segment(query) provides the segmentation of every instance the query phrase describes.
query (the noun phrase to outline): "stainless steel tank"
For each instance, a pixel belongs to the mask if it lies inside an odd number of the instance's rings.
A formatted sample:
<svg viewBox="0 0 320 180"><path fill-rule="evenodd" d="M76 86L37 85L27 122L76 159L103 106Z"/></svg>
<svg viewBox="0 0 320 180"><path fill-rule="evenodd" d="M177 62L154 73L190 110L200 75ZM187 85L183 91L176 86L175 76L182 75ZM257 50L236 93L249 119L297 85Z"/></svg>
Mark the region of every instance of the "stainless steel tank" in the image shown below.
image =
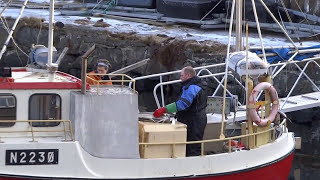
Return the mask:
<svg viewBox="0 0 320 180"><path fill-rule="evenodd" d="M138 133L138 95L131 89L127 87L110 87L99 88L99 95L94 89L84 95L79 92L71 92L71 108L70 119L74 125L75 133L75 138L87 152L94 156L102 158L139 158Z"/></svg>

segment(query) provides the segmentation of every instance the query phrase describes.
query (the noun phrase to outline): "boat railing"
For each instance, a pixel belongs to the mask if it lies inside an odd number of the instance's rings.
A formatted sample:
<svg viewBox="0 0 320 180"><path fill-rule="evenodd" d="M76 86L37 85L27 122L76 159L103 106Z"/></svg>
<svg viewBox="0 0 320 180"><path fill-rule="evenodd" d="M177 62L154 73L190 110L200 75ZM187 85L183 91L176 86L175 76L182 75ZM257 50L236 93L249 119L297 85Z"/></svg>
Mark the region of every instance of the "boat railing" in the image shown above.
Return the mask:
<svg viewBox="0 0 320 180"><path fill-rule="evenodd" d="M160 106L160 103L157 94L157 89L165 85L174 84L181 82L181 80L173 80L175 81L170 81L159 83L154 87L153 94L154 98L159 109ZM203 75L198 77L201 78L210 78L212 77L215 81L219 83L219 86L223 86L222 81L219 81L217 77L220 77L225 75L225 73L224 72L218 73L214 73L213 75L210 71L207 72L210 72L208 75ZM164 106L164 96L160 96L162 97L162 106ZM232 96L233 94L229 91L227 89L227 93ZM232 76L231 71L228 74ZM216 93L217 92L214 92L214 96ZM163 94L161 91L161 95Z"/></svg>
<svg viewBox="0 0 320 180"><path fill-rule="evenodd" d="M133 90L136 91L135 88L136 81L132 78L129 76L125 74L106 74L90 73L91 74L86 74L86 78L90 79L90 80L94 81L97 86L97 94L99 94L99 89L102 84L105 83L109 82L118 84L122 87L124 87L127 83L128 85L132 83L133 84L132 87ZM110 80L97 80L90 77L90 75L105 76L109 76L110 78ZM120 77L120 79L111 79L113 78L117 78Z"/></svg>
<svg viewBox="0 0 320 180"><path fill-rule="evenodd" d="M299 76L298 77L291 88L284 101L281 107L280 106L280 110L283 109L283 108L288 101L288 99L291 95L293 91L296 87L299 81L303 76L306 77L306 78L319 93L320 91L320 89L315 83L305 72L307 68L310 64L314 64L317 68L318 66L318 70L320 70L320 66L318 62L315 60L319 60L320 58L320 57L312 57L314 58L310 58L300 61L296 61L290 62L295 65L295 66L300 72ZM270 65L270 69L271 67L275 67L275 69L273 71L273 78L277 76L280 73L281 69L289 63L284 62L286 63L279 63ZM299 63L305 63L303 69L297 64ZM280 70L276 71L279 66L280 68Z"/></svg>
<svg viewBox="0 0 320 180"><path fill-rule="evenodd" d="M274 126L269 129L262 131L254 133L236 136L229 137L218 139L214 139L197 141L177 142L167 142L151 143L143 142L139 143L140 146L144 146L144 147L148 146L157 145L172 145L172 157L176 157L176 145L196 144L201 144L201 156L205 156L204 148L206 143L229 142L227 143L226 143L228 148L228 153L232 153L232 141L238 139L243 139L251 137L253 137L254 148L258 146L256 140L258 135L260 135L268 133L272 133L269 140L269 143L274 142L276 139L276 134L277 128L281 127L282 128L282 132L287 133L287 119L285 118L278 126Z"/></svg>
<svg viewBox="0 0 320 180"><path fill-rule="evenodd" d="M282 109L287 102L288 99L291 95L293 91L296 87L299 81L304 75L307 79L312 85L316 90L320 92L320 89L315 83L305 72L307 68L311 63L320 69L320 65L316 60L320 60L320 57L313 57L303 60L299 61L295 60L288 62L281 62L274 64L270 64L269 67L272 73L272 78L275 78L284 68L286 66L290 64L294 65L300 72L300 73L294 84L287 95L285 100L280 108ZM161 93L160 97L162 102L162 106L166 105L165 104L163 89L163 86L171 84L181 83L181 80L175 80L164 82L162 76L180 72L182 71L172 71L172 72L156 74L137 78L134 80L139 80L148 78L153 77L159 77L160 81L154 88L153 93L157 106L159 107L161 106L157 95L157 90L160 86ZM200 71L196 74L201 78L207 78L209 77L214 79L214 81L218 83L217 87L212 95L212 96L216 96L219 90L224 88L223 82L225 78L224 73L213 73L205 66L194 68ZM245 88L237 78L235 78L231 71L228 74L228 76L232 76L235 81L240 87L243 91ZM227 89L228 95L233 96L233 94ZM245 102L241 103L238 100L238 105L245 105ZM208 73L208 75L199 76L204 72ZM304 63L304 67L301 67L297 64L303 64ZM217 65L219 66L226 65L222 63ZM261 91L257 98L258 99L262 93ZM219 75L221 80L218 79ZM212 67L217 67L216 65Z"/></svg>
<svg viewBox="0 0 320 180"><path fill-rule="evenodd" d="M286 66L290 64L294 65L301 72L299 76L288 94L285 101L283 103L282 107L287 103L287 99L290 97L292 92L295 88L299 80L301 79L302 75L307 78L310 83L320 92L320 89L305 72L308 65L312 62L318 67L320 67L317 61L320 57L312 57L300 61L294 60L284 62L280 62L275 64L270 64L269 67L272 73L272 78L275 78L284 68ZM181 70L172 71L168 72L155 74L144 76L134 78L135 82L136 81L159 77L159 82L154 88L153 92L156 103L158 107L165 105L165 99L163 87L166 85L179 83L182 81L178 79L169 81L164 81L164 77L176 74L180 74ZM197 71L197 75L204 79L209 77L215 79L213 80L219 84L211 96L216 96L219 90L224 88L223 82L225 78L221 73L213 73L208 69L213 68L221 68L225 69L225 63L221 63L217 64L210 65L193 68ZM235 78L235 77L231 72L227 74L233 78L236 83L244 90L245 88L239 79ZM160 87L161 106L158 97L156 94L159 87ZM298 64L307 63L302 69ZM227 89L228 95L233 96L233 94ZM245 102L242 103L238 101L238 105L245 105ZM209 75L200 76L204 72ZM220 80L216 77L223 76ZM129 87L131 87L133 83L129 83ZM256 97L259 98L261 94L260 95Z"/></svg>
<svg viewBox="0 0 320 180"><path fill-rule="evenodd" d="M64 137L63 141L74 141L74 136L71 121L69 120L1 120L1 123L29 123L29 129L25 129L21 130L18 129L13 127L0 129L0 139L2 136L2 134L6 134L23 133L31 133L31 138L32 138L31 142L35 142L35 133L63 133L62 137ZM51 128L43 127L35 127L34 128L33 123L40 123L38 122L45 123L51 122L62 123L62 128L55 128L49 127ZM45 136L40 136L43 137Z"/></svg>
<svg viewBox="0 0 320 180"><path fill-rule="evenodd" d="M181 70L175 70L177 71L173 71L162 73L153 74L139 77L134 78L135 81L142 80L144 80L152 78L159 78L159 82L160 86L161 96L162 105L163 107L165 102L164 99L164 93L163 86L167 84L162 84L164 81L164 77L172 75L177 75L181 73ZM223 68L225 65L225 63L220 63L211 65L196 67L194 68L196 71L204 69L215 68ZM179 83L180 81L181 80L176 80L175 83ZM132 83L130 83L129 85L131 88L132 84ZM159 104L159 103L160 102L156 103ZM210 75L213 76L215 75ZM166 82L168 82L167 80Z"/></svg>

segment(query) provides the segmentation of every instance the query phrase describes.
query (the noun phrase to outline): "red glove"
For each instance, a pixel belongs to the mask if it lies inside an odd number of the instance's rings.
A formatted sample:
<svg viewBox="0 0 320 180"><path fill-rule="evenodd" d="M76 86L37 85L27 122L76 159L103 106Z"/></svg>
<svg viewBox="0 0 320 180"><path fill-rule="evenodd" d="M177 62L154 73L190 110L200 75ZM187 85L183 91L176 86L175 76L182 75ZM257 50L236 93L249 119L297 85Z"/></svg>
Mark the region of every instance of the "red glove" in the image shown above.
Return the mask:
<svg viewBox="0 0 320 180"><path fill-rule="evenodd" d="M161 116L165 113L167 112L166 107L162 107L154 111L153 115L156 119L157 118Z"/></svg>

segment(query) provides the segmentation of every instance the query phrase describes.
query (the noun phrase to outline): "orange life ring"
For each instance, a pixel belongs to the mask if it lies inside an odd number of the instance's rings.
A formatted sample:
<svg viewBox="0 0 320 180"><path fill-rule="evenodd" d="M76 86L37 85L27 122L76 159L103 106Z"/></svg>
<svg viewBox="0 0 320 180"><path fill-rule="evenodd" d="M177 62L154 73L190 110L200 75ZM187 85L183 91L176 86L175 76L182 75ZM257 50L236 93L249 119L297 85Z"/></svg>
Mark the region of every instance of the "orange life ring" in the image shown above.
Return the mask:
<svg viewBox="0 0 320 180"><path fill-rule="evenodd" d="M254 122L259 126L266 126L273 122L278 112L279 105L279 101L277 92L275 88L270 83L266 82L261 82L263 83L259 83L253 90L249 98L249 109L248 111L249 115L253 121ZM269 116L263 119L260 118L256 110L256 98L259 92L263 90L268 90L271 98L272 106L271 112L270 112Z"/></svg>

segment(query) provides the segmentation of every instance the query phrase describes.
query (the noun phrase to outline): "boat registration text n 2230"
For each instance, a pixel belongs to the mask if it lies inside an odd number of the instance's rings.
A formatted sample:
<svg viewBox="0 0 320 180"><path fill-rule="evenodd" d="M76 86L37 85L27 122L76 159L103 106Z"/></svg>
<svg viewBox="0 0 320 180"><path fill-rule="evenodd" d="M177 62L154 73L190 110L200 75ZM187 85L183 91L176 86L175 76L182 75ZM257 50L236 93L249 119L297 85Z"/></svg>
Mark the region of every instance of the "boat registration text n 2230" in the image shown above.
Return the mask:
<svg viewBox="0 0 320 180"><path fill-rule="evenodd" d="M49 165L58 164L58 160L59 150L57 149L25 149L21 150L6 150L6 162L5 160L6 165Z"/></svg>

